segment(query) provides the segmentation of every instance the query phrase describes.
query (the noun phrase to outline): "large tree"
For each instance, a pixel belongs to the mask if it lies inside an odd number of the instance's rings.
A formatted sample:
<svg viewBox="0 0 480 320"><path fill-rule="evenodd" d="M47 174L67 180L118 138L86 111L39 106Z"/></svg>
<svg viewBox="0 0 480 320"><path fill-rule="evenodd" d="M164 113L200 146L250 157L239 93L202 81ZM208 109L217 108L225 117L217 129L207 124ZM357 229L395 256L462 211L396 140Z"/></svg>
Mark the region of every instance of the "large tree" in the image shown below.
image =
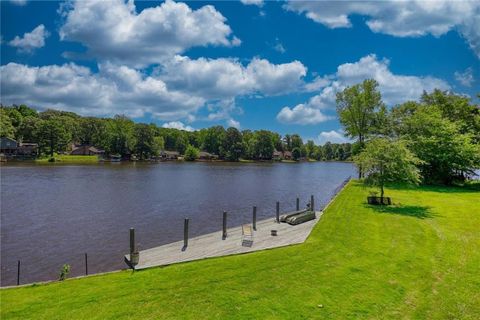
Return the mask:
<svg viewBox="0 0 480 320"><path fill-rule="evenodd" d="M117 115L108 122L107 128L109 139L109 147L107 151L112 154L118 154L122 155L131 154L135 147L136 142L135 137L135 126L134 122L125 116L121 115Z"/></svg>
<svg viewBox="0 0 480 320"><path fill-rule="evenodd" d="M384 196L384 188L386 183L391 182L400 182L418 184L420 181L420 175L417 166L420 162L407 147L405 142L398 140L397 141L384 138L375 138L368 142L362 152L354 158L357 165L363 168L366 177L364 181L367 185L378 186L382 200Z"/></svg>
<svg viewBox="0 0 480 320"><path fill-rule="evenodd" d="M454 122L442 116L442 111L436 106L420 106L416 112L411 116L403 120L400 131L403 137L409 140L411 149L423 162L420 168L425 181L429 183L439 183L450 184L456 179L462 179L473 174L474 170L480 168L480 145L475 143L471 133L462 133L462 127L458 122Z"/></svg>
<svg viewBox="0 0 480 320"><path fill-rule="evenodd" d="M238 161L243 152L242 135L237 128L230 127L226 131L223 148L225 152L225 159L232 161Z"/></svg>
<svg viewBox="0 0 480 320"><path fill-rule="evenodd" d="M70 132L61 117L51 117L46 120L42 120L38 125L38 134L39 144L40 150L44 152L47 151L50 156L53 157L55 152L65 151L69 142L70 142L72 137Z"/></svg>
<svg viewBox="0 0 480 320"><path fill-rule="evenodd" d="M381 98L381 95L378 89L378 83L372 79L367 79L361 83L346 88L342 91L337 93L336 101L339 120L342 125L346 135L357 140L362 149L366 139L373 135L383 132L386 120L386 108ZM362 177L362 170L359 166L359 176Z"/></svg>

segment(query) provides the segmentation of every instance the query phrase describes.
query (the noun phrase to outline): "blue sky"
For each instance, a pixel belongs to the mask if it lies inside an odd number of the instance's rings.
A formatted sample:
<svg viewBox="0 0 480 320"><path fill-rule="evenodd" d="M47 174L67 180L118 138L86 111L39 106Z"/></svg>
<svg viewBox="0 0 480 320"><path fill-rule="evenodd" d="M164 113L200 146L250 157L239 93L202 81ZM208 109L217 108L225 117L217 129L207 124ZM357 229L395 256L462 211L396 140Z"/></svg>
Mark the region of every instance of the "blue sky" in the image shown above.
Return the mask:
<svg viewBox="0 0 480 320"><path fill-rule="evenodd" d="M205 2L119 1L46 2L17 0L1 2L1 100L2 104L25 103L41 109L50 108L72 111L85 115L106 116L125 113L137 121L152 122L169 127L197 129L218 124L246 129L269 129L285 134L294 132L320 143L330 140L336 142L344 141L335 112L335 92L366 78L374 78L379 82L384 101L390 106L403 101L417 99L423 90L446 89L474 97L480 90L480 4L476 1L412 1L371 3L367 2L294 2L247 0L242 2L224 1Z"/></svg>

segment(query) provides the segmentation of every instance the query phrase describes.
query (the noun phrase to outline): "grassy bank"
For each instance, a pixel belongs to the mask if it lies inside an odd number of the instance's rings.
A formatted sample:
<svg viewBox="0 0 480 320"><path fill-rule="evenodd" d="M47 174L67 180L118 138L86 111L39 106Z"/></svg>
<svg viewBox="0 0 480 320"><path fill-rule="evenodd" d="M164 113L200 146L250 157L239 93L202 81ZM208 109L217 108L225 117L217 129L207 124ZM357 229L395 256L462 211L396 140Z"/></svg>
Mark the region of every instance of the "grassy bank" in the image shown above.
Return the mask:
<svg viewBox="0 0 480 320"><path fill-rule="evenodd" d="M396 205L391 207L371 207L364 203L369 191L352 181L327 210L305 244L243 255L211 259L133 273L129 271L32 287L1 290L1 319L58 319L110 319L127 318L152 319L372 319L478 319L480 306L480 192L470 189L425 187L413 189L389 188L386 194L392 197Z"/></svg>
<svg viewBox="0 0 480 320"><path fill-rule="evenodd" d="M55 158L55 162L76 163L93 163L98 162L98 157L93 155L92 156L84 155L86 156L80 155L55 155L54 158ZM36 162L43 163L48 163L51 158L50 157L46 157L46 158L37 159Z"/></svg>

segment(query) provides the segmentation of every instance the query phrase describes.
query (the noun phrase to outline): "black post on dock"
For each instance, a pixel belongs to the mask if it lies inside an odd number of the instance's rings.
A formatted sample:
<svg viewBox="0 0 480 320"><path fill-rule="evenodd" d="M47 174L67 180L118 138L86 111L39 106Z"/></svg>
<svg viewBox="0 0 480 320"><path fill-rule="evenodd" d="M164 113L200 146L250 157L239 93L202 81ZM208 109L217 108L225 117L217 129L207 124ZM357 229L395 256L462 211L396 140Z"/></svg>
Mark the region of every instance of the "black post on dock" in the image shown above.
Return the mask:
<svg viewBox="0 0 480 320"><path fill-rule="evenodd" d="M253 206L253 230L257 231L256 230L256 225L257 211L257 207L255 206Z"/></svg>
<svg viewBox="0 0 480 320"><path fill-rule="evenodd" d="M225 211L223 211L223 225L222 238L224 241L227 237L227 212Z"/></svg>
<svg viewBox="0 0 480 320"><path fill-rule="evenodd" d="M310 209L314 212L315 212L314 197L315 196L311 195L310 205Z"/></svg>
<svg viewBox="0 0 480 320"><path fill-rule="evenodd" d="M20 260L18 260L17 267L17 285L20 285Z"/></svg>
<svg viewBox="0 0 480 320"><path fill-rule="evenodd" d="M130 228L130 253L131 255L136 252L135 247L135 230L134 228Z"/></svg>
<svg viewBox="0 0 480 320"><path fill-rule="evenodd" d="M299 211L300 207L300 200L298 196L296 199L296 211Z"/></svg>
<svg viewBox="0 0 480 320"><path fill-rule="evenodd" d="M188 234L189 222L189 218L185 218L184 221L184 251L187 248L188 244Z"/></svg>
<svg viewBox="0 0 480 320"><path fill-rule="evenodd" d="M280 223L279 215L280 211L280 204L277 200L276 205L276 222L279 223Z"/></svg>
<svg viewBox="0 0 480 320"><path fill-rule="evenodd" d="M88 275L88 258L87 253L84 254L85 260L85 274Z"/></svg>

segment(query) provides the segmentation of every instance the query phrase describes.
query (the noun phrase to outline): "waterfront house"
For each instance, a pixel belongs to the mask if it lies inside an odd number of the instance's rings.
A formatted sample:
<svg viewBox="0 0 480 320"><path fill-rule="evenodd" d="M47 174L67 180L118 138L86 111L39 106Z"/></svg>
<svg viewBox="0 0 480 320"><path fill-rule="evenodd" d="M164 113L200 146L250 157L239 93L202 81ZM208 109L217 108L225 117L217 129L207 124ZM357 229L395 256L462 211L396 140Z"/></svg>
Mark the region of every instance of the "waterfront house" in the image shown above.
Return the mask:
<svg viewBox="0 0 480 320"><path fill-rule="evenodd" d="M105 151L90 145L74 145L70 154L73 155L93 155L102 156L105 152Z"/></svg>
<svg viewBox="0 0 480 320"><path fill-rule="evenodd" d="M36 157L38 154L38 144L36 143L20 143L18 147L17 148L17 154L18 156L29 157Z"/></svg>
<svg viewBox="0 0 480 320"><path fill-rule="evenodd" d="M159 156L161 160L176 160L178 159L180 155L179 152L175 151L161 151Z"/></svg>
<svg viewBox="0 0 480 320"><path fill-rule="evenodd" d="M292 152L290 151L284 151L283 154L283 158L286 160L291 160L293 159Z"/></svg>
<svg viewBox="0 0 480 320"><path fill-rule="evenodd" d="M16 140L6 137L1 137L0 140L0 153L8 157L8 156L12 156L15 155L17 150L18 144Z"/></svg>
<svg viewBox="0 0 480 320"><path fill-rule="evenodd" d="M283 159L283 153L281 151L275 150L272 155L272 159L276 161L279 161Z"/></svg>
<svg viewBox="0 0 480 320"><path fill-rule="evenodd" d="M200 151L199 154L198 159L201 160L216 160L220 157L218 155L212 154L208 152L202 151Z"/></svg>
<svg viewBox="0 0 480 320"><path fill-rule="evenodd" d="M276 161L287 160L291 160L292 158L292 152L290 151L279 151L275 150L272 155L272 159Z"/></svg>

